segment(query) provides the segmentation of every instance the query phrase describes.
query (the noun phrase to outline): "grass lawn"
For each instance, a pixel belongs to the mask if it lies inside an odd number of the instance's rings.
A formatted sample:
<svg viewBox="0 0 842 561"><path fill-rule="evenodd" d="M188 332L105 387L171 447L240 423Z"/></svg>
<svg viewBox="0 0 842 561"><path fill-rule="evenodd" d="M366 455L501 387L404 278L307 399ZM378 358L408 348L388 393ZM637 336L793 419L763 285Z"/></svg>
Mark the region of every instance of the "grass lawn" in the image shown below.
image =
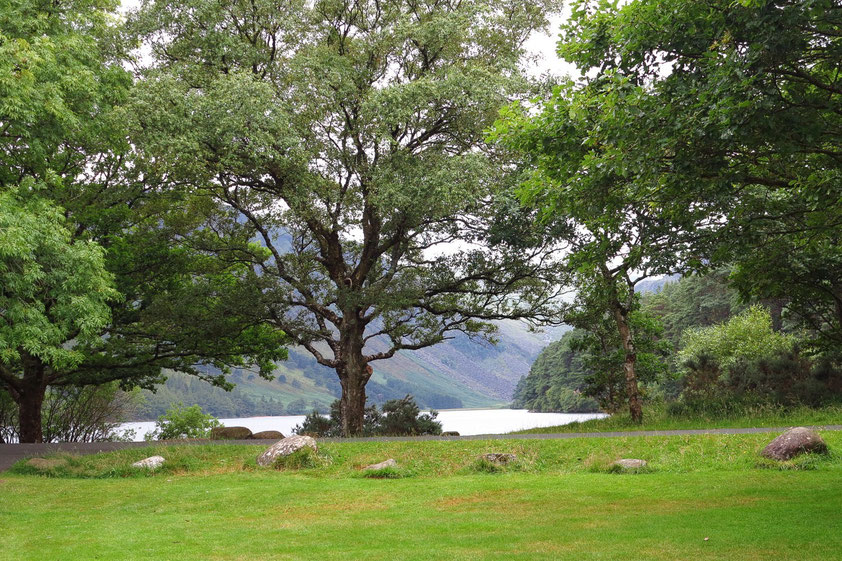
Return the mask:
<svg viewBox="0 0 842 561"><path fill-rule="evenodd" d="M21 466L0 476L0 528L4 529L0 560L338 560L481 560L485 559L656 560L823 560L842 559L842 455L842 432L825 432L831 454L809 457L781 466L759 460L756 455L771 435L731 435L562 440L325 443L314 467L294 470L260 469L253 464L258 448L246 446L205 446L128 450L116 453L65 459L65 466L46 470L50 477ZM393 456L401 464L390 479L362 478L359 466ZM650 470L636 474L608 474L610 462L619 457L642 457L650 461ZM167 457L167 466L155 474L138 474L126 468L127 463L156 452ZM512 451L519 455L513 465L494 471L475 459L483 451Z"/></svg>
<svg viewBox="0 0 842 561"><path fill-rule="evenodd" d="M525 434L631 431L731 428L812 426L835 425L842 425L842 406L838 405L815 408L804 407L788 408L773 406L762 406L737 410L733 412L714 411L707 414L699 413L695 414L685 413L678 415L669 415L663 405L644 407L644 419L642 424L633 423L626 411L604 418L557 426L523 430L512 434Z"/></svg>

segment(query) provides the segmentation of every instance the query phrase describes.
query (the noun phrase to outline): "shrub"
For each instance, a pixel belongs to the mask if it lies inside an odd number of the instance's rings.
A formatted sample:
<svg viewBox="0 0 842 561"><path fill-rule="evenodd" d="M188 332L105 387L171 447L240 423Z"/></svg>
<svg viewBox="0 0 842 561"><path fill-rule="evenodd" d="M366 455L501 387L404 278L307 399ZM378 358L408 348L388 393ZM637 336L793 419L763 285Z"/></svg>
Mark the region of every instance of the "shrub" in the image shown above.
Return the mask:
<svg viewBox="0 0 842 561"><path fill-rule="evenodd" d="M364 470L361 475L365 478L376 479L397 479L412 476L409 473L401 471L397 468L393 467L386 467L381 469L371 470Z"/></svg>
<svg viewBox="0 0 842 561"><path fill-rule="evenodd" d="M438 412L421 413L419 408L412 396L406 395L403 399L389 400L383 406L383 416L380 423L378 433L383 435L394 436L408 435L412 436L425 435L439 435L442 431L441 423L435 421Z"/></svg>
<svg viewBox="0 0 842 561"><path fill-rule="evenodd" d="M217 419L209 414L204 414L198 404L186 408L182 403L172 404L165 414L159 417L154 431L146 435L146 440L166 440L190 438L208 438L212 429L223 425Z"/></svg>
<svg viewBox="0 0 842 561"><path fill-rule="evenodd" d="M764 308L754 307L722 324L689 332L679 356L685 375L683 381L682 405L673 408L676 413L679 408L698 413L708 412L727 413L732 409L742 409L760 406L764 404L817 406L842 399L842 371L828 359L807 357L802 353L794 336L773 331L771 318Z"/></svg>
<svg viewBox="0 0 842 561"><path fill-rule="evenodd" d="M381 413L374 404L370 404L366 407L364 419L363 436L375 436L380 435L403 436L440 435L442 430L441 423L435 420L438 412L421 413L419 408L412 396L408 395L403 398L385 402ZM336 437L342 435L342 422L340 401L336 400L331 405L329 417L325 417L315 410L306 416L302 424L297 426L292 430L296 434L303 434L320 437Z"/></svg>
<svg viewBox="0 0 842 561"><path fill-rule="evenodd" d="M751 362L793 350L797 339L792 335L773 331L772 320L768 310L759 306L754 306L724 323L708 327L687 330L683 335L682 348L677 357L680 367L697 362L703 357L725 370L741 362Z"/></svg>
<svg viewBox="0 0 842 561"><path fill-rule="evenodd" d="M469 467L470 471L478 473L486 473L491 474L503 472L504 466L481 457L475 460Z"/></svg>

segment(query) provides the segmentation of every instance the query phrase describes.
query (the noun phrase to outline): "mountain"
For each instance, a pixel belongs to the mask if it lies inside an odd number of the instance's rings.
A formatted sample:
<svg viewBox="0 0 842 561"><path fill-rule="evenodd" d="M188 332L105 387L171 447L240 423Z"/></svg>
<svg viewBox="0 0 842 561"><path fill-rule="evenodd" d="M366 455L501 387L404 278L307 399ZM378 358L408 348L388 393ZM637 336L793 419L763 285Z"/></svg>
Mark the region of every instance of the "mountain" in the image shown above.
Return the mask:
<svg viewBox="0 0 842 561"><path fill-rule="evenodd" d="M391 359L372 363L374 373L367 387L367 395L371 401L378 403L412 394L423 408L448 408L500 406L510 402L517 382L526 374L542 349L569 329L565 326L531 332L525 323L510 320L498 322L497 344L493 345L458 334L438 345L417 351L401 351ZM334 370L319 365L304 349L291 348L288 360L279 364L273 381L265 380L246 370L236 370L229 379L237 385L232 392L227 392L192 377L170 372L169 380L154 393L143 392L144 402L138 413L138 418L153 419L164 412L170 403L180 401L187 405L198 404L217 417L234 417L260 415L303 414L315 408L324 411L342 392ZM378 351L376 342L372 347Z"/></svg>

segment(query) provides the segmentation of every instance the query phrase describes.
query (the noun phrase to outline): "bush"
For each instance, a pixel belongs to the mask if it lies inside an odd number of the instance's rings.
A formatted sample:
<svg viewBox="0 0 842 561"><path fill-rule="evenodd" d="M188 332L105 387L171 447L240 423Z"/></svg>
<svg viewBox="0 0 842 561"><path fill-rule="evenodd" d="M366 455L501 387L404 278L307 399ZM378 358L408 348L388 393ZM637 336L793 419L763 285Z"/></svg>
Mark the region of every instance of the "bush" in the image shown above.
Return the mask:
<svg viewBox="0 0 842 561"><path fill-rule="evenodd" d="M336 436L334 433L337 426L332 419L324 416L316 410L314 410L307 415L301 425L298 425L292 429L295 434L312 436L317 437L323 437Z"/></svg>
<svg viewBox="0 0 842 561"><path fill-rule="evenodd" d="M208 438L212 429L223 425L217 419L209 414L204 414L198 404L186 408L182 403L172 404L165 414L159 417L154 431L145 436L145 440L166 440L192 438Z"/></svg>
<svg viewBox="0 0 842 561"><path fill-rule="evenodd" d="M791 351L795 346L797 340L794 336L774 331L770 314L764 307L754 306L724 323L708 327L687 330L682 337L682 348L677 357L679 366L688 369L688 364L696 363L704 357L726 370L739 363L752 362Z"/></svg>
<svg viewBox="0 0 842 561"><path fill-rule="evenodd" d="M362 436L405 436L440 435L442 430L441 424L435 420L438 412L421 413L419 408L412 396L408 395L403 398L385 402L381 413L373 403L366 406ZM315 410L306 416L304 422L293 429L294 434L302 434L320 437L337 437L342 435L342 422L340 401L336 400L331 404L329 417L324 417Z"/></svg>
<svg viewBox="0 0 842 561"><path fill-rule="evenodd" d="M390 436L400 436L439 435L442 431L441 423L435 421L438 412L421 413L419 408L412 396L408 395L401 399L387 401L383 406L383 414L378 431L379 434Z"/></svg>
<svg viewBox="0 0 842 561"><path fill-rule="evenodd" d="M807 357L801 351L794 336L773 332L770 314L762 308L755 307L723 324L693 331L688 334L685 346L679 354L685 374L683 379L682 408L697 413L710 411L725 413L734 408L741 409L769 404L786 406L799 405L818 406L842 400L842 370L828 359Z"/></svg>

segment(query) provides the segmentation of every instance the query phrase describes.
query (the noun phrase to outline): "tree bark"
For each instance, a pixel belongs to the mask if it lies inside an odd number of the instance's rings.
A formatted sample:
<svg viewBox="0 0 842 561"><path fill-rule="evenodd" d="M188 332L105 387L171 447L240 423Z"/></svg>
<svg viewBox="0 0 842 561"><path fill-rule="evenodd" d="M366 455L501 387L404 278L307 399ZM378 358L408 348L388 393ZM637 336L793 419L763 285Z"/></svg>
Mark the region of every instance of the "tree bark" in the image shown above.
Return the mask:
<svg viewBox="0 0 842 561"><path fill-rule="evenodd" d="M350 376L340 380L342 388L341 406L342 424L342 428L343 436L348 437L356 436L362 434L364 425L364 418L366 398L365 387L365 381L356 376Z"/></svg>
<svg viewBox="0 0 842 561"><path fill-rule="evenodd" d="M23 358L23 376L16 401L19 409L20 436L19 443L38 443L43 442L42 422L42 406L46 390L46 382L45 367L39 359L26 354Z"/></svg>
<svg viewBox="0 0 842 561"><path fill-rule="evenodd" d="M337 369L342 389L341 405L342 425L343 436L348 437L360 435L363 431L366 399L365 387L371 374L371 370L363 354L364 340L364 325L359 322L352 321L346 323L340 335L340 348L341 364Z"/></svg>
<svg viewBox="0 0 842 561"><path fill-rule="evenodd" d="M625 354L623 365L626 383L626 388L629 406L629 410L632 421L638 424L642 422L643 415L638 383L635 370L636 358L636 348L630 326L628 322L628 316L626 310L618 304L614 306L613 313Z"/></svg>

